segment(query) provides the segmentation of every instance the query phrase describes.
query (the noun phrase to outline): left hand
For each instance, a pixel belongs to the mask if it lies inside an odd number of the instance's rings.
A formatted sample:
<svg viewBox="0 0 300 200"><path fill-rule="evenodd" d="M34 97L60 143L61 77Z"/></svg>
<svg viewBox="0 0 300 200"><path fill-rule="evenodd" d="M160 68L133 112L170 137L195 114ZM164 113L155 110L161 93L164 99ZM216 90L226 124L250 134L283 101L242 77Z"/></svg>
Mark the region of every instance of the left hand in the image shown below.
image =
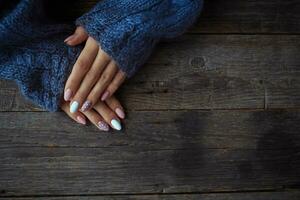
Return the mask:
<svg viewBox="0 0 300 200"><path fill-rule="evenodd" d="M84 28L79 26L73 35L69 36L64 42L72 47L86 41L85 46L77 60L65 85L64 96L65 101L71 101L70 108L70 113L75 113L80 107L82 112L84 112L92 108L99 100L103 101L112 96L125 80L126 78L126 74L118 68L117 63L113 60L103 51L97 41L91 37L89 37Z"/></svg>
<svg viewBox="0 0 300 200"><path fill-rule="evenodd" d="M123 108L118 100L113 96L109 98L104 102L100 101L97 102L93 108L83 113L79 111L72 113L70 111L70 107L69 102L63 101L62 101L60 105L62 110L72 119L79 123L84 125L87 123L87 119L88 119L97 127L102 131L108 131L110 127L116 130L121 130L122 128L121 122L125 117L124 109Z"/></svg>

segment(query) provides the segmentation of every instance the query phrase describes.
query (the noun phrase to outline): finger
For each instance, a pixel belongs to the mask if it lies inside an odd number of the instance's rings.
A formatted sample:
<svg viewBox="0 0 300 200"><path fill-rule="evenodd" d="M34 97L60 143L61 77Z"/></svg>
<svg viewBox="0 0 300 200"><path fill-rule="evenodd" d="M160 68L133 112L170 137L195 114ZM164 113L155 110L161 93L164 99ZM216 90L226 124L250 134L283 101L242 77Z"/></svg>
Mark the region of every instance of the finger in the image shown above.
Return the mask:
<svg viewBox="0 0 300 200"><path fill-rule="evenodd" d="M93 62L97 54L98 50L98 46L96 41L95 41L91 38L89 38L84 48L80 54L76 62L68 79L66 83L65 88L64 100L67 101L71 100L72 97L78 88L84 76L89 69Z"/></svg>
<svg viewBox="0 0 300 200"><path fill-rule="evenodd" d="M123 71L119 70L112 81L109 85L106 90L101 97L101 101L105 101L108 97L112 96L115 92L122 84L125 80L126 79L126 75Z"/></svg>
<svg viewBox="0 0 300 200"><path fill-rule="evenodd" d="M115 112L118 116L119 117L122 119L126 118L125 117L125 113L123 108L118 100L113 96L108 98L107 97L106 101L105 101L109 108Z"/></svg>
<svg viewBox="0 0 300 200"><path fill-rule="evenodd" d="M93 87L99 79L100 76L110 60L110 57L104 52L100 50L99 50L96 58L91 68L87 73L84 78L80 86L73 99L73 101L75 101L79 103L79 107L83 104L82 108L81 106L81 111L85 111L91 108L91 104L90 101L85 101L85 103L82 102L87 98L87 97Z"/></svg>
<svg viewBox="0 0 300 200"><path fill-rule="evenodd" d="M83 27L79 26L78 26L75 31L74 34L73 34L64 40L65 43L71 46L74 46L79 44L87 40L88 36L87 32L85 31Z"/></svg>
<svg viewBox="0 0 300 200"><path fill-rule="evenodd" d="M98 128L102 131L109 131L109 126L101 116L101 115L94 110L92 109L93 110L88 110L88 111L84 113L87 118Z"/></svg>
<svg viewBox="0 0 300 200"><path fill-rule="evenodd" d="M72 119L77 122L84 125L86 124L86 119L83 114L78 112L74 113L71 113L69 110L69 103L65 102L64 101L61 105L61 109Z"/></svg>
<svg viewBox="0 0 300 200"><path fill-rule="evenodd" d="M97 54L98 50L98 45L91 40L88 40L88 41L85 47L81 53L74 66L65 86L65 90L64 97L65 101L69 101L78 89L80 85L82 80L87 72L90 68ZM76 111L75 109L74 112Z"/></svg>
<svg viewBox="0 0 300 200"><path fill-rule="evenodd" d="M121 130L122 128L120 121L114 112L114 111L109 108L104 102L98 101L98 103L93 107L104 119L113 129L117 130Z"/></svg>
<svg viewBox="0 0 300 200"><path fill-rule="evenodd" d="M109 85L118 69L118 68L115 62L113 61L111 61L107 66L101 75L98 81L93 88L89 94L87 98L87 101L89 101L91 105L90 107L93 107L94 104L98 102L101 95L105 89Z"/></svg>

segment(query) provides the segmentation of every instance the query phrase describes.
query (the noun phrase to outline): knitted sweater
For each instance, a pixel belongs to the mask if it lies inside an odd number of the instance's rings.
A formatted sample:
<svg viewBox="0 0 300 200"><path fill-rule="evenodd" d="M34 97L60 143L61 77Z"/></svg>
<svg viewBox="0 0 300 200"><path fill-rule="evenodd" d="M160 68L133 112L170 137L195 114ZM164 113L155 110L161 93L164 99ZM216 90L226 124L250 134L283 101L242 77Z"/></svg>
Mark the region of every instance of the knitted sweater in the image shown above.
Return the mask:
<svg viewBox="0 0 300 200"><path fill-rule="evenodd" d="M16 81L23 95L33 102L49 111L54 111L58 110L62 95L65 82L83 46L69 47L63 43L63 40L74 31L74 26L66 24L54 24L50 22L43 9L44 1L40 0L0 0L0 78L12 80ZM93 9L76 20L75 24L83 26L90 36L97 40L101 46L101 48L117 62L120 69L130 77L144 64L151 53L155 45L160 41L166 39L170 39L180 35L194 22L199 14L202 7L202 0L101 0Z"/></svg>

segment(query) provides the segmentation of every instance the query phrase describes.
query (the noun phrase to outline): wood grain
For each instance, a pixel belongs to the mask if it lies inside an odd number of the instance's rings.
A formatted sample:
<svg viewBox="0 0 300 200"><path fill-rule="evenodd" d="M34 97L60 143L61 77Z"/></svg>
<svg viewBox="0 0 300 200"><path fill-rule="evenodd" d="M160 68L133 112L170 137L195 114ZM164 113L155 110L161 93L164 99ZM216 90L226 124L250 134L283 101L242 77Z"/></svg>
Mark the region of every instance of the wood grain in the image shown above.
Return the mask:
<svg viewBox="0 0 300 200"><path fill-rule="evenodd" d="M280 0L276 1L272 0L257 1L251 0L242 0L244 1L236 0L209 0L204 2L204 7L201 16L196 24L189 32L194 33L253 33L259 34L264 33L283 33L294 34L300 32L300 2L297 0ZM73 21L80 16L92 8L100 0L67 0L65 1L53 0L49 2L53 5L47 6L53 9L54 12L48 12L53 14L55 19L60 20Z"/></svg>
<svg viewBox="0 0 300 200"><path fill-rule="evenodd" d="M78 126L68 120L60 113L51 114L42 112L22 113L0 113L1 128L0 155L0 190L5 191L0 195L5 196L40 195L119 194L209 192L266 190L280 190L284 188L297 189L300 184L300 140L299 129L300 112L296 111L259 112L221 111L202 112L198 111L147 111L131 112L126 125L125 132L112 134L103 134L92 127L86 128Z"/></svg>
<svg viewBox="0 0 300 200"><path fill-rule="evenodd" d="M276 1L268 0L261 1L251 0L242 0L244 1L236 0L210 0L208 1L204 1L204 8L198 23L197 22L196 26L190 31L194 33L239 33L253 33L260 34L265 33L269 34L276 33L287 33L292 34L300 32L300 2L297 0L280 0Z"/></svg>
<svg viewBox="0 0 300 200"><path fill-rule="evenodd" d="M85 197L87 196L82 196L60 197L32 197L24 198L20 197L16 198L10 198L10 200L58 200L62 199L69 200L126 200L183 200L229 200L260 200L298 200L300 196L300 193L296 191L288 191L284 192L263 192L241 193L230 193L208 194L186 194L166 195L168 194L160 195L111 195L91 196Z"/></svg>
<svg viewBox="0 0 300 200"><path fill-rule="evenodd" d="M0 80L0 199L24 200L37 199L53 200L64 199L109 199L120 200L124 199L143 200L150 199L233 200L296 200L300 199L300 75L300 2L296 0L261 1L251 0L210 0L205 2L203 13L196 24L183 36L170 43L161 43L146 65L136 76L125 84L118 95L127 112L127 118L124 122L126 128L121 132L102 133L93 126L81 126L72 121L62 113L47 113L24 99L12 81ZM90 9L99 0L54 0L47 6L54 20L70 22Z"/></svg>
<svg viewBox="0 0 300 200"><path fill-rule="evenodd" d="M274 135L273 140L279 140L281 133L290 132L296 143L298 137L300 128L299 119L299 111L198 111L192 110L190 111L131 111L124 122L124 131L111 134L105 134L92 125L84 126L78 124L70 119L63 113L25 112L0 112L0 137L1 139L0 144L1 148L24 147L87 147L91 148L126 147L146 148L155 149L159 148L168 149L174 149L186 142L184 149L194 145L201 145L202 148L215 148L256 149L258 140L262 140L266 133L278 130L278 135Z"/></svg>

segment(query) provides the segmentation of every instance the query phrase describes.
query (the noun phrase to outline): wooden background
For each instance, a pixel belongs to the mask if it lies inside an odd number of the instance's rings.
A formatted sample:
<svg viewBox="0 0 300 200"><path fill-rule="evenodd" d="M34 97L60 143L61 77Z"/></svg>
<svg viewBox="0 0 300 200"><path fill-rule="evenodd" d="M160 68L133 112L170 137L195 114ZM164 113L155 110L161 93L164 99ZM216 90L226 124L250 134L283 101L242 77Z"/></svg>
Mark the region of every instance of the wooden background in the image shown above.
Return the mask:
<svg viewBox="0 0 300 200"><path fill-rule="evenodd" d="M84 127L73 122L62 113L47 113L24 100L13 82L0 81L0 199L119 199L170 199L263 200L300 200L300 48L300 2L296 0L226 0L207 0L201 17L196 25L186 34L174 42L160 44L150 60L138 74L124 85L119 94L127 112L124 131L107 134L100 132L91 125ZM77 2L76 7L66 18L70 18L83 12L94 4L95 0Z"/></svg>

